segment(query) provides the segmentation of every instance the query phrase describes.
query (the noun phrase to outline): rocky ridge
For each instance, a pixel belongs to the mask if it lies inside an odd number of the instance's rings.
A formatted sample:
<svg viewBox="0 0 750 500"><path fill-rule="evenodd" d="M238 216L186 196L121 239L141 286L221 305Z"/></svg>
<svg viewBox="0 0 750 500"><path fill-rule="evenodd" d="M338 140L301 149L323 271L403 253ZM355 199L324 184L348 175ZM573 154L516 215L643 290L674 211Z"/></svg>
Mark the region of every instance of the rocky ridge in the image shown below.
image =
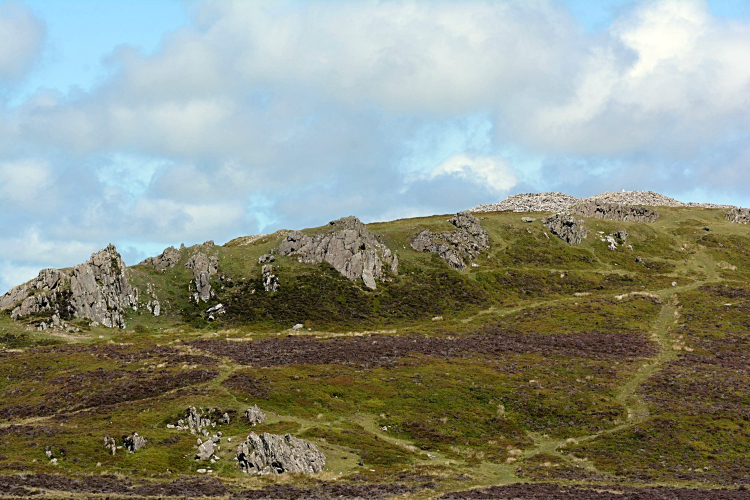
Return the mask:
<svg viewBox="0 0 750 500"><path fill-rule="evenodd" d="M641 223L655 221L659 216L658 211L642 206L627 205L616 203L612 203L596 199L598 200L591 200L569 207L566 212L575 215L602 219Z"/></svg>
<svg viewBox="0 0 750 500"><path fill-rule="evenodd" d="M446 231L435 235L428 230L423 230L412 238L410 245L417 251L424 252L436 253L453 268L459 270L465 269L466 265L465 259L474 260L481 252L489 249L489 237L487 232L482 228L477 219L468 212L459 212L448 221L458 229L451 231Z"/></svg>
<svg viewBox="0 0 750 500"><path fill-rule="evenodd" d="M163 272L168 268L174 267L178 262L181 257L181 251L185 249L184 244L182 244L179 250L171 246L167 248L159 255L155 257L150 257L141 262L139 265L151 265L157 271Z"/></svg>
<svg viewBox="0 0 750 500"><path fill-rule="evenodd" d="M124 308L138 309L138 290L129 285L126 276L126 267L115 247L110 244L104 249L92 255L89 261L66 270L43 269L36 278L22 285L14 287L0 298L0 310L12 308L11 317L15 319L32 314L49 314L49 323L42 321L37 328L41 329L56 327L65 328L65 320L80 318L91 320L93 327L100 324L109 327L125 328L123 313Z"/></svg>
<svg viewBox="0 0 750 500"><path fill-rule="evenodd" d="M329 222L329 231L310 236L300 231L290 231L279 245L279 254L285 256L297 256L299 262L314 264L326 261L347 278L353 281L361 278L366 286L371 289L377 289L376 280L385 279L384 266L389 266L393 275L398 273L398 257L370 231L366 227L357 217L351 216Z"/></svg>
<svg viewBox="0 0 750 500"><path fill-rule="evenodd" d="M469 211L473 213L499 211L528 212L559 212L567 210L574 205L597 201L611 204L653 206L717 208L729 209L736 208L730 205L723 205L707 203L684 203L652 191L623 191L617 192L607 192L585 198L577 198L560 192L526 193L513 195L497 203L480 205L473 207Z"/></svg>
<svg viewBox="0 0 750 500"><path fill-rule="evenodd" d="M288 472L309 474L321 472L325 466L326 456L313 444L287 434L283 436L266 433L257 436L253 431L237 449L236 459L243 473L259 475L280 474Z"/></svg>

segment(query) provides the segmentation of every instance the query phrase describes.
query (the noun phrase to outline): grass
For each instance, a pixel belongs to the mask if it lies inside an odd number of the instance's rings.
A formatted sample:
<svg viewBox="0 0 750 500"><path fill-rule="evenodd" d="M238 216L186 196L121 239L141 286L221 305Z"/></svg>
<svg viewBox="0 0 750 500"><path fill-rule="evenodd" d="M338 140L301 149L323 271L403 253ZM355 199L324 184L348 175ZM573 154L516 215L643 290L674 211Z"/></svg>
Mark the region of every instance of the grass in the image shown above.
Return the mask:
<svg viewBox="0 0 750 500"><path fill-rule="evenodd" d="M40 332L30 329L42 317L12 322L7 310L0 315L0 466L4 473L104 474L136 481L171 481L181 474L193 476L207 463L195 461L196 436L165 427L182 417L189 406L213 407L233 414L231 423L219 427L224 435L213 474L234 487L264 487L280 483L311 489L320 485L309 478L255 478L242 475L232 460L235 447L250 432L290 433L316 443L327 456L327 469L316 480L354 484L388 483L433 484L428 490L403 490L406 497L423 498L458 489L527 480L562 482L736 486L750 482L748 409L750 405L750 259L747 226L728 224L717 210L660 208L661 218L651 225L587 219L590 235L579 246L569 247L537 222L521 223L522 214L488 213L481 222L491 235L491 249L464 272L452 271L435 255L417 253L409 247L410 236L425 228L437 232L453 229L446 215L368 225L399 255L399 275L390 275L373 291L346 279L326 265L305 265L278 255L275 264L282 288L274 294L263 291L258 258L277 246L282 236L275 233L245 246L240 239L221 247L197 246L184 249L178 265L159 273L145 265L128 268L129 280L147 300L159 299L163 313L157 318L142 309L127 312L127 330L115 331L72 319L79 332ZM197 305L189 295L193 273L184 263L197 250L219 256L219 273L210 279L217 298ZM102 444L105 433L119 438L134 431L149 438L145 450L110 455ZM292 364L252 362L208 348L207 340L296 361ZM629 233L627 244L610 251L600 237L622 228ZM253 427L240 416L255 403L269 415L269 421ZM361 362L390 348L387 338L401 339L397 353L385 362ZM335 355L305 358L302 351L325 342ZM228 313L208 322L205 309L221 301ZM48 448L59 462L53 466L44 454ZM296 323L304 324L304 333L288 330ZM435 345L436 352L420 351L422 345ZM403 341L416 343L412 352Z"/></svg>

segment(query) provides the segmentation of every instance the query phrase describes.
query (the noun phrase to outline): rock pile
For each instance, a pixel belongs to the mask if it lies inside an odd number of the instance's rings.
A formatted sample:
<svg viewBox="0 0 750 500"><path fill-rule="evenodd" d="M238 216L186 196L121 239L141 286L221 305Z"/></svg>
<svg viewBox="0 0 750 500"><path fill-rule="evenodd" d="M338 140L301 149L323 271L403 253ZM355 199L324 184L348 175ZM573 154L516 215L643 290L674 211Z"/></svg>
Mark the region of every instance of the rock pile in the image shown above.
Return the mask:
<svg viewBox="0 0 750 500"><path fill-rule="evenodd" d="M472 259L476 258L481 252L489 249L489 235L481 226L476 218L467 212L459 212L448 221L458 229L451 231L434 234L428 230L424 230L414 236L411 241L410 246L418 251L436 253L454 269L463 270L466 266L465 258Z"/></svg>
<svg viewBox="0 0 750 500"><path fill-rule="evenodd" d="M595 201L617 205L633 205L650 206L717 208L735 208L730 205L720 205L708 203L684 203L652 191L623 191L617 192L606 192L586 198L577 198L560 192L528 193L513 195L497 203L480 205L468 210L475 213L480 212L507 211L520 212L560 212L568 210L571 206L584 203Z"/></svg>
<svg viewBox="0 0 750 500"><path fill-rule="evenodd" d="M207 302L216 295L210 285L210 277L218 273L218 257L215 255L208 255L202 251L198 251L190 257L185 265L186 268L193 270L194 280L196 290L193 294L193 298L198 304L200 300ZM212 247L214 242L210 242ZM207 245L208 241L203 246Z"/></svg>
<svg viewBox="0 0 750 500"><path fill-rule="evenodd" d="M566 212L575 215L610 220L624 221L629 222L654 222L659 216L658 211L641 206L626 205L607 202L596 199L571 206Z"/></svg>
<svg viewBox="0 0 750 500"><path fill-rule="evenodd" d="M361 277L366 287L376 289L376 280L382 280L385 276L383 265L389 266L393 274L398 274L398 259L357 217L349 216L330 222L329 227L330 231L309 236L301 231L290 231L279 246L279 254L285 256L296 255L300 262L312 264L327 262L343 275L353 281Z"/></svg>
<svg viewBox="0 0 750 500"><path fill-rule="evenodd" d="M238 446L236 458L241 469L244 473L261 475L270 474L281 474L286 472L311 474L321 472L325 465L326 457L315 445L287 434L283 436L265 433L258 435L251 433L243 443Z"/></svg>
<svg viewBox="0 0 750 500"><path fill-rule="evenodd" d="M245 413L245 417L251 425L256 425L265 421L266 421L267 417L263 411L256 405L247 409Z"/></svg>
<svg viewBox="0 0 750 500"><path fill-rule="evenodd" d="M43 269L37 277L25 284L14 287L0 298L0 310L12 308L11 316L15 319L31 314L50 313L49 324L43 322L46 327L65 327L63 319L80 318L91 320L93 326L103 325L109 327L126 328L123 316L124 308L131 307L136 310L138 301L138 290L129 286L126 275L126 267L115 247L110 244L104 249L92 255L90 260L69 270Z"/></svg>
<svg viewBox="0 0 750 500"><path fill-rule="evenodd" d="M157 271L162 272L169 268L174 267L178 262L181 256L181 250L184 250L184 244L182 244L179 251L172 246L167 248L159 255L155 257L150 257L141 262L139 265L151 265Z"/></svg>
<svg viewBox="0 0 750 500"><path fill-rule="evenodd" d="M230 417L228 412L221 413L218 409L214 408L203 409L203 408L189 407L186 411L185 416L177 421L176 425L168 423L167 428L174 428L177 430L187 430L192 434L201 434L207 437L210 433L208 429L215 428L217 424L226 424L230 423Z"/></svg>
<svg viewBox="0 0 750 500"><path fill-rule="evenodd" d="M747 224L750 220L750 209L744 208L739 208L735 207L730 211L726 213L725 218L727 220L734 223L738 223Z"/></svg>
<svg viewBox="0 0 750 500"><path fill-rule="evenodd" d="M571 245L580 244L582 239L587 237L587 231L583 225L583 221L578 220L567 214L559 213L542 219L542 223L554 234L567 243Z"/></svg>
<svg viewBox="0 0 750 500"><path fill-rule="evenodd" d="M545 192L543 193L525 193L510 196L504 200L494 204L487 204L476 206L468 211L476 213L481 212L506 211L519 212L558 212L566 209L573 204L580 202L580 199L574 197L560 192Z"/></svg>

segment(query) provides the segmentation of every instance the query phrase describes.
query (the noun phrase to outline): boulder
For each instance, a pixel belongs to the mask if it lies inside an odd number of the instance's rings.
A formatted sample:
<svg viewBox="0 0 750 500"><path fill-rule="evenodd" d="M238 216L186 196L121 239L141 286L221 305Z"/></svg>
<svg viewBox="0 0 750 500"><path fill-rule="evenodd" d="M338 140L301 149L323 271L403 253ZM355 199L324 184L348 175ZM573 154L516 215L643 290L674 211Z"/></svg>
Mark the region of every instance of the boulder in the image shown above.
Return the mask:
<svg viewBox="0 0 750 500"><path fill-rule="evenodd" d="M423 252L437 253L451 267L458 270L463 270L466 266L465 259L475 259L481 252L489 249L489 235L481 226L476 218L467 212L459 212L448 221L458 229L437 234L433 234L428 230L424 230L414 236L411 241L410 246L418 251Z"/></svg>
<svg viewBox="0 0 750 500"><path fill-rule="evenodd" d="M398 259L357 217L350 216L329 222L329 231L310 236L300 231L289 232L279 246L279 254L286 256L296 255L300 262L313 264L325 261L347 278L353 281L361 278L366 286L371 289L376 289L376 280L381 280L385 277L384 266L389 267L393 274L398 274Z"/></svg>
<svg viewBox="0 0 750 500"><path fill-rule="evenodd" d="M198 440L200 443L197 450L196 455L196 460L210 460L216 450L216 446L220 441L220 437L217 435L208 439L204 442L200 442L200 439Z"/></svg>
<svg viewBox="0 0 750 500"><path fill-rule="evenodd" d="M247 409L245 413L245 416L250 424L255 425L264 422L267 418L264 412L256 405Z"/></svg>
<svg viewBox="0 0 750 500"><path fill-rule="evenodd" d="M326 456L313 444L287 434L283 436L265 433L258 435L251 433L243 443L238 446L236 456L239 465L243 473L263 475L267 474L298 473L310 474L322 471L325 465Z"/></svg>
<svg viewBox="0 0 750 500"><path fill-rule="evenodd" d="M278 291L280 286L278 278L273 272L274 268L271 264L265 264L262 268L263 282L264 288L266 292L274 292Z"/></svg>
<svg viewBox="0 0 750 500"><path fill-rule="evenodd" d="M122 435L123 447L132 453L144 448L146 444L147 439L139 434L134 432L129 435Z"/></svg>
<svg viewBox="0 0 750 500"><path fill-rule="evenodd" d="M587 236L587 231L583 225L583 221L579 221L568 214L559 213L542 219L542 223L554 234L567 243L571 245L580 244L581 240Z"/></svg>
<svg viewBox="0 0 750 500"><path fill-rule="evenodd" d="M108 434L104 437L104 447L112 454L110 455L115 455L117 447L115 439Z"/></svg>

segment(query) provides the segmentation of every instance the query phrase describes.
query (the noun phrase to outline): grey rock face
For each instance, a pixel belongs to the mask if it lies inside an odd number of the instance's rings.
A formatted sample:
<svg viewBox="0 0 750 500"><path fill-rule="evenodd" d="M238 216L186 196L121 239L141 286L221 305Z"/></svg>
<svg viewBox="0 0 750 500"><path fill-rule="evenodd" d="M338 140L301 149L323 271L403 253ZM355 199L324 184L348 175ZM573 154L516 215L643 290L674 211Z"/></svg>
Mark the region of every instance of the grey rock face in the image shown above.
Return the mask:
<svg viewBox="0 0 750 500"><path fill-rule="evenodd" d="M138 291L128 284L125 265L115 247L110 244L104 249L92 255L90 260L76 266L70 271L43 269L36 278L25 284L13 288L0 299L0 309L5 309L15 306L11 314L14 319L34 313L51 311L50 325L55 325L55 315L58 324L62 324L60 318L69 316L88 319L103 326L124 328L123 308L137 306Z"/></svg>
<svg viewBox="0 0 750 500"><path fill-rule="evenodd" d="M583 203L571 206L568 210L570 214L587 217L592 217L601 219L631 222L654 222L659 216L658 211L641 206L626 205L606 202L598 199L587 201Z"/></svg>
<svg viewBox="0 0 750 500"><path fill-rule="evenodd" d="M269 254L264 254L259 258L258 263L260 264L264 264L271 263L275 261L275 257L273 255Z"/></svg>
<svg viewBox="0 0 750 500"><path fill-rule="evenodd" d="M736 223L746 224L750 222L750 209L746 208L734 208L725 214L725 219L731 222Z"/></svg>
<svg viewBox="0 0 750 500"><path fill-rule="evenodd" d="M139 264L144 265L152 265L156 271L164 271L165 269L175 267L181 256L181 252L172 246L170 246L164 250L161 254L155 257L149 257Z"/></svg>
<svg viewBox="0 0 750 500"><path fill-rule="evenodd" d="M434 234L427 230L422 231L413 237L410 244L416 251L436 253L454 269L462 270L466 267L465 258L472 259L476 258L481 252L489 249L489 239L488 234L481 226L476 218L467 212L459 212L449 220L457 229L453 231L448 231L438 234Z"/></svg>
<svg viewBox="0 0 750 500"><path fill-rule="evenodd" d="M325 465L326 457L315 445L287 434L283 436L265 433L258 435L251 433L243 443L238 446L236 457L242 471L249 474L280 474L285 472L310 474L322 471Z"/></svg>
<svg viewBox="0 0 750 500"><path fill-rule="evenodd" d="M132 453L144 448L148 439L134 432L129 435L122 436L123 445L125 449Z"/></svg>
<svg viewBox="0 0 750 500"><path fill-rule="evenodd" d="M398 260L396 255L385 245L356 217L348 216L329 223L330 232L309 236L299 231L289 232L279 247L279 254L284 256L297 255L300 262L311 263L327 262L343 275L353 281L361 277L368 288L376 289L376 280L382 280L385 276L383 266L389 266L392 273L398 274Z"/></svg>
<svg viewBox="0 0 750 500"><path fill-rule="evenodd" d="M559 213L542 219L542 223L554 234L567 243L571 245L580 244L581 240L587 236L587 231L583 225L583 222L577 220L570 215Z"/></svg>
<svg viewBox="0 0 750 500"><path fill-rule="evenodd" d="M252 425L255 425L264 422L267 418L264 412L256 405L247 409L245 413L245 416Z"/></svg>
<svg viewBox="0 0 750 500"><path fill-rule="evenodd" d="M214 255L209 256L204 253L199 251L190 257L188 261L185 265L188 269L193 269L194 281L196 288L196 292L193 296L197 303L201 300L206 302L215 296L209 281L210 277L218 273L218 257Z"/></svg>

